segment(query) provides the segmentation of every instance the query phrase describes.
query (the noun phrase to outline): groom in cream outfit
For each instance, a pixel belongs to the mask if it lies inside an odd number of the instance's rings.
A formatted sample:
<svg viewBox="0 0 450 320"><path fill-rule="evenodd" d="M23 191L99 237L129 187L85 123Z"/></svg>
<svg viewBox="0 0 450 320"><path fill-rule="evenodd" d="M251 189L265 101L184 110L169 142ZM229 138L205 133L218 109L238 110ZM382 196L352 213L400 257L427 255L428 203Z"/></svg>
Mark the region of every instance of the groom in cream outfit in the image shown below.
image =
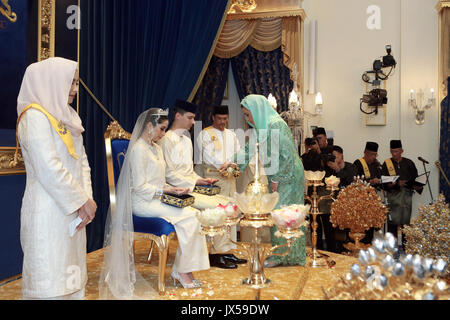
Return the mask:
<svg viewBox="0 0 450 320"><path fill-rule="evenodd" d="M174 172L184 177L190 182L192 191L196 185L207 185L218 182L218 179L200 177L194 170L192 141L185 134L195 124L195 115L197 111L197 106L186 101L176 100L173 112L174 119L170 129L159 143L162 148L167 165L166 172ZM236 268L238 263L246 263L245 260L239 259L232 254L220 254L236 248L235 245L228 241L227 236L216 236L211 246L210 265L227 269ZM221 195L213 196L204 195L197 193L193 193L195 200L193 207L198 209L215 208L221 203L226 204L228 198Z"/></svg>

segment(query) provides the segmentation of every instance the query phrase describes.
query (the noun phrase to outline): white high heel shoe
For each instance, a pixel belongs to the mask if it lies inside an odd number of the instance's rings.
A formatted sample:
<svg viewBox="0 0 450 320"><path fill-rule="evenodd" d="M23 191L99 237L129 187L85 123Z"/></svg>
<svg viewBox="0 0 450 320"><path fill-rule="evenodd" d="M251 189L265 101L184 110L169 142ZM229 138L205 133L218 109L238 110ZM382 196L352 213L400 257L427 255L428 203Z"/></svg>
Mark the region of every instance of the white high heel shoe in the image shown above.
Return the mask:
<svg viewBox="0 0 450 320"><path fill-rule="evenodd" d="M184 289L198 288L201 287L201 283L200 281L195 279L190 283L185 283L182 279L179 273L175 271L172 271L171 273L171 277L172 277L174 281L174 285L176 285L176 281L180 282Z"/></svg>

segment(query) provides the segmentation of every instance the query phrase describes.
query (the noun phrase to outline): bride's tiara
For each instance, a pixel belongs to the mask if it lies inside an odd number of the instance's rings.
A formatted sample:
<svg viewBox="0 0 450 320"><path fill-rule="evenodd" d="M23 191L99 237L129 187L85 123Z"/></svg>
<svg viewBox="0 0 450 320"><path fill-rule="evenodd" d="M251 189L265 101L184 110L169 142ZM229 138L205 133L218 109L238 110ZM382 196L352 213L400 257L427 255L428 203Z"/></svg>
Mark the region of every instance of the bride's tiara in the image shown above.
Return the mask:
<svg viewBox="0 0 450 320"><path fill-rule="evenodd" d="M168 116L169 114L169 110L168 108L166 109L158 109L158 111L152 115L156 116Z"/></svg>

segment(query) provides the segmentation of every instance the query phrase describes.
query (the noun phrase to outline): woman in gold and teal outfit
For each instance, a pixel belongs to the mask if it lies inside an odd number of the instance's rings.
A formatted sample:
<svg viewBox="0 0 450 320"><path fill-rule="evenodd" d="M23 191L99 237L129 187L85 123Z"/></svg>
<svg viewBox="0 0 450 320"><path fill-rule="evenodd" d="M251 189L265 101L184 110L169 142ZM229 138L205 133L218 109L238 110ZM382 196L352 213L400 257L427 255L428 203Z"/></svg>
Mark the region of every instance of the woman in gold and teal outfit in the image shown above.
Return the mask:
<svg viewBox="0 0 450 320"><path fill-rule="evenodd" d="M271 105L265 96L258 95L248 95L241 103L242 110L249 125L255 129L253 132L254 138L260 145L260 156L262 160L270 186L270 192L278 192L280 196L279 201L275 209L285 206L295 204L304 204L304 169L295 147L291 131L285 122ZM280 265L305 265L306 258L305 245L305 236L302 236L293 243L287 256L272 256L267 260L266 267L272 267ZM254 149L248 144L234 156L234 161L238 164L242 172L248 167L249 160L253 158ZM278 227L275 226L271 228L271 237L272 245L278 245L286 243L286 239L274 237ZM288 249L284 247L274 252L278 253L285 253ZM302 230L305 234L306 229L302 226Z"/></svg>

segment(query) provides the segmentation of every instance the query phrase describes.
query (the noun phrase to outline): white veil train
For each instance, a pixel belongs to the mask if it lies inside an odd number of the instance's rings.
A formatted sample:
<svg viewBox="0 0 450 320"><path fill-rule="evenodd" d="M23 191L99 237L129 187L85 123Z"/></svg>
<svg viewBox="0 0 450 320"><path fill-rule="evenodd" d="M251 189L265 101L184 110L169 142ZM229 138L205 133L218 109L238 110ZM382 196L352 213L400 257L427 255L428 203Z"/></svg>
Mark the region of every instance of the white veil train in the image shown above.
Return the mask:
<svg viewBox="0 0 450 320"><path fill-rule="evenodd" d="M140 114L133 130L132 135L118 181L116 187L116 203L115 208L112 212L110 205L105 227L104 248L104 258L99 281L99 299L153 299L159 296L158 293L135 267L135 259L133 249L133 236L134 230L132 214L131 187L131 176L130 163L128 155L142 134L149 117L155 129L156 124L161 116L167 116L168 111L158 108L151 108Z"/></svg>

